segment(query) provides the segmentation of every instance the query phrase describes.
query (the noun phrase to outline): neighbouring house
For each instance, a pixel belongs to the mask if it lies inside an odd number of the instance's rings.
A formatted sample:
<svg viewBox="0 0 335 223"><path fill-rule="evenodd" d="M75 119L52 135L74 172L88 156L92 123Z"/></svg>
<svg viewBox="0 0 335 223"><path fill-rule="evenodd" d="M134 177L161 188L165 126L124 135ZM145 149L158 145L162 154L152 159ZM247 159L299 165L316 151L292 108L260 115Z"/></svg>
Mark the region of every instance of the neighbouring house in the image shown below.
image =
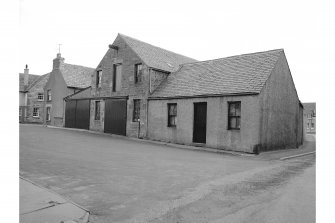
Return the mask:
<svg viewBox="0 0 335 223"><path fill-rule="evenodd" d="M60 126L64 126L64 119L65 103L63 99L67 96L75 93L90 86L91 84L91 79L95 69L82 66L64 63L64 59L59 52L56 57L53 61L53 68L51 72L50 71L50 76L44 88L44 113L45 119L44 123L47 125Z"/></svg>
<svg viewBox="0 0 335 223"><path fill-rule="evenodd" d="M19 118L20 122L29 123L43 123L44 119L43 109L44 95L44 87L49 77L49 73L41 76L37 75L29 74L29 70L27 64L24 73L20 73L19 107Z"/></svg>
<svg viewBox="0 0 335 223"><path fill-rule="evenodd" d="M110 45L108 50L97 67L91 82L92 87L65 99L67 102L65 120L66 118L65 126L75 128L83 128L120 135L126 135L132 137L146 137L147 131L147 115L148 97L156 88L170 73L178 70L179 66L184 63L195 62L195 60L149 44L121 34L118 34L114 42ZM90 110L86 111L89 103ZM81 123L84 119L85 124Z"/></svg>
<svg viewBox="0 0 335 223"><path fill-rule="evenodd" d="M316 103L314 102L310 103L303 103L304 109L304 127L305 133L311 134L315 134L316 132Z"/></svg>
<svg viewBox="0 0 335 223"><path fill-rule="evenodd" d="M303 143L303 107L299 100L283 49L242 55L207 61L200 61L174 53L124 35L119 34L97 67L91 81L92 85L63 99L66 103L65 126L72 128L83 128L115 134L189 145L197 145L223 149L253 153L276 149L295 148Z"/></svg>
<svg viewBox="0 0 335 223"><path fill-rule="evenodd" d="M208 147L253 153L276 149L295 148L303 143L303 134L302 105L299 100L284 51L281 49L242 55L213 60L184 64L175 72L169 75L163 83L149 96L148 121L148 138L150 139L189 145L203 145Z"/></svg>

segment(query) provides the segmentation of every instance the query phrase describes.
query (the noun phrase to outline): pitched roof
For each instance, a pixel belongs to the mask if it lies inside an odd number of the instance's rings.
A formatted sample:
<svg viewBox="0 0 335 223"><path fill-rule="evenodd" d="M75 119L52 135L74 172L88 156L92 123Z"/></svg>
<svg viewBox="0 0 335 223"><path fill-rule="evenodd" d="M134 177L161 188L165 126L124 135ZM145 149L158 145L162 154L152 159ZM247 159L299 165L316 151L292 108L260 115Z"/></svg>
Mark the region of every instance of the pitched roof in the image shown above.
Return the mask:
<svg viewBox="0 0 335 223"><path fill-rule="evenodd" d="M31 84L35 81L40 77L39 75L29 74L28 75L28 84L26 85L24 85L24 75L26 74L22 73L19 73L19 91L27 91L27 90Z"/></svg>
<svg viewBox="0 0 335 223"><path fill-rule="evenodd" d="M186 63L196 62L197 60L178 54L152 45L133 38L127 36L122 34L118 34L134 51L144 62L147 66L158 69L170 72L174 72L179 69L179 65Z"/></svg>
<svg viewBox="0 0 335 223"><path fill-rule="evenodd" d="M69 95L64 98L66 100L73 99L77 99L90 98L91 96L91 87L92 86L88 87L77 92L73 94Z"/></svg>
<svg viewBox="0 0 335 223"><path fill-rule="evenodd" d="M43 75L42 75L37 78L27 89L28 92L31 88L32 88L37 84L45 79L49 79L50 73L48 73Z"/></svg>
<svg viewBox="0 0 335 223"><path fill-rule="evenodd" d="M90 86L91 84L91 75L94 73L95 69L93 68L86 67L82 66L69 64L63 63L61 67L61 71L65 81L68 87L85 88Z"/></svg>
<svg viewBox="0 0 335 223"><path fill-rule="evenodd" d="M308 103L303 103L304 109L304 113L307 113L313 110L315 111L316 109L316 103L315 102L312 102Z"/></svg>
<svg viewBox="0 0 335 223"><path fill-rule="evenodd" d="M261 90L280 56L284 51L281 49L268 51L241 55L213 60L191 63L182 65L178 71L169 75L167 79L155 90L151 97L167 97L188 96L238 94L258 94Z"/></svg>

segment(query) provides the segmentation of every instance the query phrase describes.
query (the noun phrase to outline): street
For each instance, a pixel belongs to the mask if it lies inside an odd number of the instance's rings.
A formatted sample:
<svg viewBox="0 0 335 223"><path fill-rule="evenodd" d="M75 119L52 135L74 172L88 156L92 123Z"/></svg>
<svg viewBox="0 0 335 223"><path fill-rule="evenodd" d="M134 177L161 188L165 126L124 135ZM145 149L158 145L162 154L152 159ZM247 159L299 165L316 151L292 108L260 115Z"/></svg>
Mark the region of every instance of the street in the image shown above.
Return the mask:
<svg viewBox="0 0 335 223"><path fill-rule="evenodd" d="M284 161L268 159L266 154L260 157L236 156L180 149L108 135L31 125L20 125L20 175L74 201L90 211L90 222L251 222L315 222L315 154ZM310 142L308 146L315 146L315 142Z"/></svg>

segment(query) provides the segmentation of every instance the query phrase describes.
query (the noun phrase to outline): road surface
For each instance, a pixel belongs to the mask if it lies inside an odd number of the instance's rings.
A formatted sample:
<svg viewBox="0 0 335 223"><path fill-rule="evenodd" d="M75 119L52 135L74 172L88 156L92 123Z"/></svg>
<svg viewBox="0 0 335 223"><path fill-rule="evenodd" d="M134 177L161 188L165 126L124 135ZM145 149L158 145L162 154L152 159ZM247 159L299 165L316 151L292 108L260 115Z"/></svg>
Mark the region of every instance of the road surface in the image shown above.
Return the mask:
<svg viewBox="0 0 335 223"><path fill-rule="evenodd" d="M268 211L260 211L267 207L281 207L293 201L285 198L307 179L311 184L315 183L315 156L282 162L274 160L258 159L179 149L116 137L63 129L47 128L42 126L26 125L20 125L20 175L28 179L52 190L70 199L91 211L90 222L243 222L251 216L255 220L247 222L263 222L259 219L273 218L277 216L277 212L267 215ZM308 210L312 209L315 204L315 187L307 188L304 193L311 194L309 200L301 200L308 206ZM291 216L282 209L284 215L295 219L301 214L298 210ZM309 215L315 216L315 211Z"/></svg>

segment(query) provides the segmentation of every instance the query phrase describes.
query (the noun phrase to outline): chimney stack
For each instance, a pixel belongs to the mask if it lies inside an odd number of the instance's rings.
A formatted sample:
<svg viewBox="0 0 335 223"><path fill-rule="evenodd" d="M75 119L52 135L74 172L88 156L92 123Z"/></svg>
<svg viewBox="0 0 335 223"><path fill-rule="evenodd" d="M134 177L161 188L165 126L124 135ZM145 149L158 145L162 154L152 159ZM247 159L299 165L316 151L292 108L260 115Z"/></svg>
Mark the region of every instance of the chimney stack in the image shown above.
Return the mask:
<svg viewBox="0 0 335 223"><path fill-rule="evenodd" d="M61 57L61 54L59 53L57 53L57 57L53 60L53 69L60 69L61 65L63 64L65 59Z"/></svg>
<svg viewBox="0 0 335 223"><path fill-rule="evenodd" d="M24 85L27 86L29 82L29 71L27 63L24 70Z"/></svg>

